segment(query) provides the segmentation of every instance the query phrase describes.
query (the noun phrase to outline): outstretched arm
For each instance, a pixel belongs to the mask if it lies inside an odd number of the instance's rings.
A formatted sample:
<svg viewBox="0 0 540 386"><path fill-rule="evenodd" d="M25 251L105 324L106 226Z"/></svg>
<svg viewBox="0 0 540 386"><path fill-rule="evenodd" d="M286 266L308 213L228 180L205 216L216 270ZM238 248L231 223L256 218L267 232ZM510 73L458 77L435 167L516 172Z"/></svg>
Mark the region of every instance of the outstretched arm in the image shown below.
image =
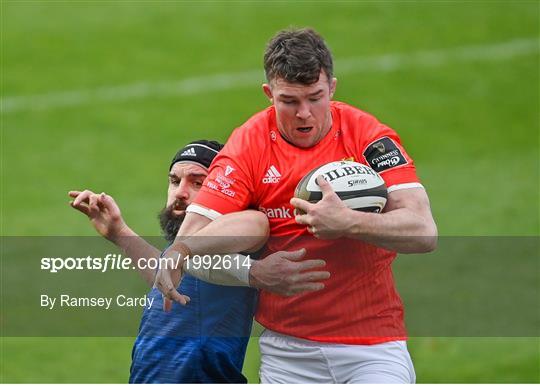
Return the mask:
<svg viewBox="0 0 540 386"><path fill-rule="evenodd" d="M122 217L120 208L112 197L104 193L97 194L89 190L83 191L69 191L69 196L74 199L69 204L74 208L86 215L98 233L119 247L132 261L147 284L153 286L155 278L155 270L141 267L148 267L151 259L160 259L161 251L150 244L136 233L127 225ZM233 253L241 250L252 251L260 249L264 244L268 235L268 224L265 216L257 211L244 211L220 217L209 227L198 232L197 236L184 241L185 245L198 254L206 254ZM202 266L188 265L184 263L184 270L201 279L215 284L230 285L249 285L249 271L243 273L244 267L240 270L222 270L214 272ZM224 251L220 249L225 239L230 248ZM209 234L222 232L220 237L210 237ZM202 218L204 225L211 221L204 217L195 215ZM141 260L146 260L146 264L142 264ZM241 237L236 235L247 235ZM243 275L245 279L241 280Z"/></svg>

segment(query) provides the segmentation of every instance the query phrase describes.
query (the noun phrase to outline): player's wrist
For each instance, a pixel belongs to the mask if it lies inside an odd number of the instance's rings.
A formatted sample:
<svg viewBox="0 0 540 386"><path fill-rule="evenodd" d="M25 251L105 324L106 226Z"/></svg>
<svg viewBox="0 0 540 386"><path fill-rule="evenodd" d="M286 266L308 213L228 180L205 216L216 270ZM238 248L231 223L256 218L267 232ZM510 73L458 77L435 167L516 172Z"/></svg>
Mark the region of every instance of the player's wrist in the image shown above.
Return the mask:
<svg viewBox="0 0 540 386"><path fill-rule="evenodd" d="M119 246L126 244L129 240L129 238L138 236L126 223L122 221L121 223L113 228L113 230L107 237L110 241Z"/></svg>
<svg viewBox="0 0 540 386"><path fill-rule="evenodd" d="M185 243L181 241L175 240L169 249L172 251L176 252L180 256L185 259L190 258L188 257L192 256L192 252L189 246Z"/></svg>
<svg viewBox="0 0 540 386"><path fill-rule="evenodd" d="M258 278L258 274L260 273L261 263L261 261L254 260L253 262L252 260L249 270L248 279L248 283L249 287L254 288L261 289L261 283Z"/></svg>
<svg viewBox="0 0 540 386"><path fill-rule="evenodd" d="M347 212L347 223L350 225L345 228L345 237L350 238L358 238L366 235L369 224L369 213L360 212L349 209Z"/></svg>

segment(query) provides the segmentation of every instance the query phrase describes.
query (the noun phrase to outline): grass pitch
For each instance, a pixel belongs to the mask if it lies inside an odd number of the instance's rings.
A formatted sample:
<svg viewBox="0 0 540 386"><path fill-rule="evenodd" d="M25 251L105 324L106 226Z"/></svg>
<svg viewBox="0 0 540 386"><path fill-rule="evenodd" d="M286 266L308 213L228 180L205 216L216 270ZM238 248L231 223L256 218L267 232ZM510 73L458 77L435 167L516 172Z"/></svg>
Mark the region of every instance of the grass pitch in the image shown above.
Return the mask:
<svg viewBox="0 0 540 386"><path fill-rule="evenodd" d="M301 2L295 3L269 2L18 2L4 0L1 5L2 80L2 155L1 236L94 235L86 220L67 206L67 191L78 187L108 192L116 198L128 223L142 235L159 235L155 214L164 203L168 160L182 143L203 137L225 141L232 129L268 104L259 87L262 80L262 54L265 43L276 31L290 25L315 27L326 39L336 56L337 98L364 109L397 130L414 160L432 201L433 212L442 236L539 236L539 157L538 150L539 108L539 5L537 1L493 2ZM1 382L126 382L133 338L8 338L2 338ZM409 343L419 382L539 382L539 338L412 338ZM244 369L251 382L257 382L258 352L253 338Z"/></svg>

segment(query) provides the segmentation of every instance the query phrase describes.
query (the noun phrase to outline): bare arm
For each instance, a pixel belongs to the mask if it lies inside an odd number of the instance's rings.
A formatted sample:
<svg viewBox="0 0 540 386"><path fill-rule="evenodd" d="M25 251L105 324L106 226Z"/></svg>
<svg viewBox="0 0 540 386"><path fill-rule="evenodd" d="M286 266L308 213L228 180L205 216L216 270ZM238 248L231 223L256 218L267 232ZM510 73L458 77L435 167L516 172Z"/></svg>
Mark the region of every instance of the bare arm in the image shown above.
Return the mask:
<svg viewBox="0 0 540 386"><path fill-rule="evenodd" d="M432 251L436 248L437 240L437 228L433 219L427 195L423 188L416 188L397 190L390 193L383 214L367 213L352 210L346 207L336 194L332 190L330 184L320 177L318 181L323 193L323 199L316 204L312 204L294 197L291 202L294 206L303 210L306 214L295 217L298 223L307 225L309 231L319 238L332 238L345 237L363 240L381 247L403 253L423 253Z"/></svg>
<svg viewBox="0 0 540 386"><path fill-rule="evenodd" d="M266 242L268 235L268 221L262 213L257 211L244 211L217 217L214 221L202 215L191 212L187 213L175 240L163 255L161 264L156 276L154 284L165 297L163 305L165 311L171 310L173 300L185 306L190 299L186 295L180 294L177 290L183 276L185 260L195 255L203 255L229 253L251 249ZM201 279L211 280L210 272L202 272L200 276L193 272ZM215 280L222 285L223 280Z"/></svg>
<svg viewBox="0 0 540 386"><path fill-rule="evenodd" d="M160 250L150 244L143 238L126 226L125 230L115 238L110 240L120 248L121 248L125 255L131 258L133 263L147 284L151 287L154 282L155 270L148 268L148 261L155 259L159 259L161 252ZM147 264L142 264L143 259ZM146 268L140 268L144 266Z"/></svg>
<svg viewBox="0 0 540 386"><path fill-rule="evenodd" d="M257 211L245 211L222 216L209 226L211 220L194 213L188 213L178 235L187 235L194 232L196 236L185 240L183 245L188 247L194 254L215 254L236 252L240 250L253 251L260 249L264 244L268 235L268 226L266 218L263 214ZM145 268L149 264L141 264L142 260L160 259L161 251L150 244L131 229L122 218L120 209L112 197L103 193L97 194L89 190L69 192L69 196L74 199L70 204L74 208L87 215L97 232L120 248L132 261L146 283L150 286L154 285L155 275L155 269ZM188 271L193 275L207 281L218 284L235 285L242 285L237 279L239 272L221 270L213 275L208 270L196 269L192 266ZM169 249L174 251L174 243ZM244 275L248 281L247 271ZM211 233L221 235L215 237ZM198 233L197 228L202 228Z"/></svg>
<svg viewBox="0 0 540 386"><path fill-rule="evenodd" d="M172 300L184 305L189 301L188 297L179 293L177 289L183 274L184 259L188 256L210 254L234 253L242 250L246 251L259 249L266 241L269 231L266 216L261 212L250 210L223 215L212 221L203 216L193 213L188 213L181 228L177 239L164 256L165 261L168 265L164 268L159 270L154 285L165 295L164 310L170 310ZM248 277L250 286L266 290L283 295L290 296L305 292L321 290L325 285L319 282L326 279L331 275L326 271L311 271L325 265L325 260L304 260L305 250L289 252L281 251L273 254L260 261L252 261L252 266L240 276ZM225 282L216 279L215 274L204 273L204 278L220 284ZM232 277L239 276L233 272ZM227 280L227 284L233 282Z"/></svg>
<svg viewBox="0 0 540 386"><path fill-rule="evenodd" d="M184 250L180 243L189 248L192 254L220 254L233 253L242 251L251 252L259 250L265 244L269 234L268 222L265 215L259 211L251 210L244 210L246 211L232 213L219 217L213 221L201 215L192 212L188 212L178 233L177 241L171 245L170 249L180 252Z"/></svg>
<svg viewBox="0 0 540 386"><path fill-rule="evenodd" d="M413 188L409 189L397 190L389 193L385 211L381 214L367 213L352 211L350 220L351 226L348 230L347 237L363 240L390 250L394 250L401 253L424 253L433 251L437 244L437 228L432 216L428 196L423 188Z"/></svg>

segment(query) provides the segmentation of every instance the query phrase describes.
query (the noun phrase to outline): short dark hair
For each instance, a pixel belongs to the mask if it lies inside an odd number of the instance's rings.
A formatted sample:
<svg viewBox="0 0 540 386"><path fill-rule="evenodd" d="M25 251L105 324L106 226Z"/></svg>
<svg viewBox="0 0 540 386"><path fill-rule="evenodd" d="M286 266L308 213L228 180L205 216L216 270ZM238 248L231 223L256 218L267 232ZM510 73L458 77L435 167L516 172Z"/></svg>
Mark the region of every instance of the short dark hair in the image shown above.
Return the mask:
<svg viewBox="0 0 540 386"><path fill-rule="evenodd" d="M306 28L301 29L293 29L283 30L279 32L271 39L266 48L264 56L264 67L268 83L277 78L281 78L290 83L298 83L307 85L312 84L318 81L321 70L324 70L330 83L333 76L333 64L332 55L323 38L316 32L312 29Z"/></svg>

